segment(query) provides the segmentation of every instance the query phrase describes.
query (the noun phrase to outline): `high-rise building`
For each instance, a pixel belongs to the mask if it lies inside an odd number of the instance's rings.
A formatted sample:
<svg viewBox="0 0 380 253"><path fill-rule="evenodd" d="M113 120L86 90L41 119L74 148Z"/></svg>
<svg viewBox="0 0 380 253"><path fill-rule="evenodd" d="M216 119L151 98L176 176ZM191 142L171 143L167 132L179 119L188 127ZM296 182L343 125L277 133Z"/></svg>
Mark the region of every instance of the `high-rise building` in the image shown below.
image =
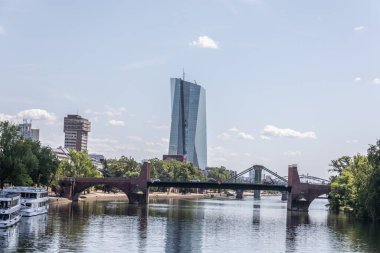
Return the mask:
<svg viewBox="0 0 380 253"><path fill-rule="evenodd" d="M169 155L184 155L187 161L191 162L200 169L205 169L207 164L207 145L206 122L206 97L204 88L197 84L185 81L179 78L171 78L171 94L172 116L170 137L169 150Z"/></svg>
<svg viewBox="0 0 380 253"><path fill-rule="evenodd" d="M64 147L68 149L75 149L79 151L87 150L88 132L90 132L90 128L91 126L90 122L86 119L78 115L68 115L68 116L64 118L64 127L65 139L65 143Z"/></svg>
<svg viewBox="0 0 380 253"><path fill-rule="evenodd" d="M39 129L32 129L31 119L28 123L28 119L24 119L22 124L20 124L18 125L19 129L19 135L24 137L25 138L30 139L34 141L39 141Z"/></svg>

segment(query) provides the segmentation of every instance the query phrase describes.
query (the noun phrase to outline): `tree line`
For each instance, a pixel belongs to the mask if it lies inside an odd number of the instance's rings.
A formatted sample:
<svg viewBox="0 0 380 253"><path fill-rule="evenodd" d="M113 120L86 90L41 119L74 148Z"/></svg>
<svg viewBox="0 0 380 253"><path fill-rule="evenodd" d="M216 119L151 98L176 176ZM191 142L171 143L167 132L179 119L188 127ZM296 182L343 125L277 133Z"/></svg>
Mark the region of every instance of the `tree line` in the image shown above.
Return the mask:
<svg viewBox="0 0 380 253"><path fill-rule="evenodd" d="M335 174L335 175L331 177L331 191L329 195L329 201L330 209L337 211L340 210L348 210L354 213L357 217L368 220L379 222L380 220L380 139L374 145L370 145L366 155L358 154L352 157L348 156L344 156L332 161L330 165L332 168L329 170Z"/></svg>
<svg viewBox="0 0 380 253"><path fill-rule="evenodd" d="M80 152L73 149L69 150L68 159L64 159L60 162L56 155L50 147L42 146L40 142L25 138L20 135L18 126L3 120L0 124L0 187L3 188L5 184L21 186L58 186L59 179L66 177L135 177L139 175L141 164L131 157L123 156L119 158L109 159L103 161L103 169L99 171L93 164L91 159L86 152ZM154 158L149 160L151 168L151 178L167 181L184 181L197 180L204 181L211 180L220 182L224 181L230 177L230 172L224 167L216 167L208 169L208 175L205 175L191 163L185 163L174 160L162 160Z"/></svg>

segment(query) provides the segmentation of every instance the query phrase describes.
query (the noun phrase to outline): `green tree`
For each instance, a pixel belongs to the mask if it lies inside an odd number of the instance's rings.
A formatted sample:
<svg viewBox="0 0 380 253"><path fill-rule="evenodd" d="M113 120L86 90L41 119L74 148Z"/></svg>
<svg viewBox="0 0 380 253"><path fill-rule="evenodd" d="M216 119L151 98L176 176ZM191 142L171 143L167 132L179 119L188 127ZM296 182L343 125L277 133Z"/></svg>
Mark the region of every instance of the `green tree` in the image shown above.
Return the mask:
<svg viewBox="0 0 380 253"><path fill-rule="evenodd" d="M13 156L15 152L14 148L18 142L19 142L20 138L17 134L18 128L14 125L7 121L2 121L4 122L0 122L0 187L3 188L5 182L9 179L11 175L18 174L14 170L15 164L15 160Z"/></svg>
<svg viewBox="0 0 380 253"><path fill-rule="evenodd" d="M107 162L107 168L105 171L106 175L113 177L135 177L139 175L140 173L140 165L134 158L130 157L122 156L121 158L117 159L108 159Z"/></svg>
<svg viewBox="0 0 380 253"><path fill-rule="evenodd" d="M92 163L91 159L85 151L78 151L72 148L69 152L70 160L65 159L61 161L60 170L59 174L69 177L99 177L102 175L101 174Z"/></svg>
<svg viewBox="0 0 380 253"><path fill-rule="evenodd" d="M208 170L208 176L206 176L210 179L212 179L219 182L223 182L230 178L231 177L230 173L231 172L224 167L222 166L220 167L214 167Z"/></svg>

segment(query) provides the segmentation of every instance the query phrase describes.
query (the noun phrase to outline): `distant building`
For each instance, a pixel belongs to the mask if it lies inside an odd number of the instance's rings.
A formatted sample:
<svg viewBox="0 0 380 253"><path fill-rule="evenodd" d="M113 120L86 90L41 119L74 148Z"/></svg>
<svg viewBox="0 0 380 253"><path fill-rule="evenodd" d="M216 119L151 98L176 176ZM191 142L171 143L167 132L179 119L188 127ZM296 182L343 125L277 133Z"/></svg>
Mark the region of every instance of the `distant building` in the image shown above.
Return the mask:
<svg viewBox="0 0 380 253"><path fill-rule="evenodd" d="M104 163L105 159L104 155L98 154L89 154L90 159L91 157L92 164L96 167L98 171L102 171L104 168Z"/></svg>
<svg viewBox="0 0 380 253"><path fill-rule="evenodd" d="M29 123L27 119L24 119L22 124L20 124L18 125L19 129L19 135L24 137L24 138L33 140L34 141L39 141L39 129L32 129L32 125L30 120Z"/></svg>
<svg viewBox="0 0 380 253"><path fill-rule="evenodd" d="M68 149L75 149L78 151L82 151L87 150L88 134L90 131L91 126L90 122L86 119L78 115L68 115L68 116L64 118L64 124L65 142L64 147Z"/></svg>
<svg viewBox="0 0 380 253"><path fill-rule="evenodd" d="M53 151L60 162L61 161L65 159L69 160L70 162L71 160L71 158L69 154L69 150L63 147L59 146L58 148L53 149Z"/></svg>
<svg viewBox="0 0 380 253"><path fill-rule="evenodd" d="M176 160L182 162L186 162L186 157L183 155L163 155L163 160Z"/></svg>
<svg viewBox="0 0 380 253"><path fill-rule="evenodd" d="M201 169L205 169L207 165L207 146L206 123L206 97L204 88L197 84L185 81L179 78L171 78L171 118L171 127L169 149L169 155L184 155L188 161L192 163L197 167Z"/></svg>

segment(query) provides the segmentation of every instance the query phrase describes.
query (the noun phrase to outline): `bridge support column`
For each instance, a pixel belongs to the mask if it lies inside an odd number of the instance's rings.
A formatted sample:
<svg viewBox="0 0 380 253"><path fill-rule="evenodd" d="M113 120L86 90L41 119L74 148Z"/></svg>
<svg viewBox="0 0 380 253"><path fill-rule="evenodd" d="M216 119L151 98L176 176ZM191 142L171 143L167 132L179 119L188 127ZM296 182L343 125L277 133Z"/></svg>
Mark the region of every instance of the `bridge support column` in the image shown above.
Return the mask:
<svg viewBox="0 0 380 253"><path fill-rule="evenodd" d="M131 187L131 189L127 195L128 195L129 203L132 204L148 204L149 202L149 190L147 186L148 179L149 181L150 179L150 162L144 162L144 163L141 168L140 175L137 179L135 185Z"/></svg>
<svg viewBox="0 0 380 253"><path fill-rule="evenodd" d="M236 199L243 199L243 190L236 190Z"/></svg>
<svg viewBox="0 0 380 253"><path fill-rule="evenodd" d="M288 170L288 184L291 188L291 191L288 196L287 209L290 211L295 211L308 212L309 205L314 199L323 194L326 194L330 192L330 185L320 185L304 183L300 182L299 176L297 168L297 165L289 165Z"/></svg>
<svg viewBox="0 0 380 253"><path fill-rule="evenodd" d="M288 192L286 191L285 191L281 192L282 197L281 195L281 200L284 201L288 200Z"/></svg>
<svg viewBox="0 0 380 253"><path fill-rule="evenodd" d="M254 169L255 173L255 177L254 180L255 184L261 184L262 182L262 169L260 168L256 168ZM259 200L261 197L260 190L254 190L254 199Z"/></svg>

